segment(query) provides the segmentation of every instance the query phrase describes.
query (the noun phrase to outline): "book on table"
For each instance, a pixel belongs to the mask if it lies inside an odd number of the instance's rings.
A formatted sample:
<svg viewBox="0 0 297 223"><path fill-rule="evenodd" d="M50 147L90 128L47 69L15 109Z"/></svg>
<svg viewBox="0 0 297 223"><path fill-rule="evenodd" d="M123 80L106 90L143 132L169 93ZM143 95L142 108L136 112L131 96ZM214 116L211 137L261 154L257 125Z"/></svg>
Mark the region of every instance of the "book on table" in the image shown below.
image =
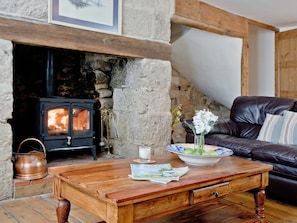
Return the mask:
<svg viewBox="0 0 297 223"><path fill-rule="evenodd" d="M149 181L161 183L166 184L172 181L177 181L181 178L180 177L187 173L189 169L186 165L185 167L174 168L170 165L172 164L130 164L131 169L131 173L130 177L135 180L149 180Z"/></svg>

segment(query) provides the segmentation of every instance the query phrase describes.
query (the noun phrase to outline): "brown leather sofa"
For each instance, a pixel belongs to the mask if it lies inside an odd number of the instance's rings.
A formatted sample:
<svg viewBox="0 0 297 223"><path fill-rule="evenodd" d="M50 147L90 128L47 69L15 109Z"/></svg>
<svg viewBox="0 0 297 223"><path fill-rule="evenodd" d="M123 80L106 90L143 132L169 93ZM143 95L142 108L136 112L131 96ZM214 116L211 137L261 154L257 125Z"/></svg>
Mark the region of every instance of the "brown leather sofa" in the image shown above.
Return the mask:
<svg viewBox="0 0 297 223"><path fill-rule="evenodd" d="M282 115L284 110L297 111L297 101L293 99L276 97L252 96L240 96L235 99L230 111L230 119L217 122L213 129L205 138L205 143L224 147L232 149L235 156L253 160L273 165L273 169L269 175L269 185L266 189L267 196L273 198L292 204L297 204L297 145L291 145L277 144L265 141L257 140L260 131L265 119L267 113L275 115ZM186 143L192 143L194 136L191 130L185 125L186 134Z"/></svg>

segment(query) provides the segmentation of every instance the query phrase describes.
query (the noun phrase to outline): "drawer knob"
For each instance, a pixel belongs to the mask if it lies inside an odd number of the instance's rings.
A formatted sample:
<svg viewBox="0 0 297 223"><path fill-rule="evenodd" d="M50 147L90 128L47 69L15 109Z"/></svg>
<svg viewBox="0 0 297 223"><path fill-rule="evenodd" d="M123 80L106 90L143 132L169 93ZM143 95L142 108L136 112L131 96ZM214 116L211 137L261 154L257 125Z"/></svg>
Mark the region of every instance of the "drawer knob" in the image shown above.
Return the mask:
<svg viewBox="0 0 297 223"><path fill-rule="evenodd" d="M220 194L216 191L211 194L215 195L213 196L217 198L219 195Z"/></svg>

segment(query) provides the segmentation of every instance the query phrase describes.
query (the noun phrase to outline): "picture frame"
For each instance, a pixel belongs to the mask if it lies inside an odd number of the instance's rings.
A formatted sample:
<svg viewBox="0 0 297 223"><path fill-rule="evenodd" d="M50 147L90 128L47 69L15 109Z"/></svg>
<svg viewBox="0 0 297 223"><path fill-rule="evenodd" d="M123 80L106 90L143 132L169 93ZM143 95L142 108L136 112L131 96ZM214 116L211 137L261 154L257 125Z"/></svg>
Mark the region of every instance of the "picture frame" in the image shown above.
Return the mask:
<svg viewBox="0 0 297 223"><path fill-rule="evenodd" d="M107 33L115 34L120 35L121 33L122 2L122 0L49 0L49 8L48 19L49 23L67 26L75 28Z"/></svg>

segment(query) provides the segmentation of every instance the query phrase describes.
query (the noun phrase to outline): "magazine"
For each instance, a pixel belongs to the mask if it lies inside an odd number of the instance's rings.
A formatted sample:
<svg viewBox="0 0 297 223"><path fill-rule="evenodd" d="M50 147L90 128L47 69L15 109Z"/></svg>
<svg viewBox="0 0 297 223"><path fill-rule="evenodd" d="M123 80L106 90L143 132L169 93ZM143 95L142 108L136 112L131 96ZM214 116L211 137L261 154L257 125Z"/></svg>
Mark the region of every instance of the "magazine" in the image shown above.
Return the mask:
<svg viewBox="0 0 297 223"><path fill-rule="evenodd" d="M171 164L130 164L131 169L131 173L130 177L135 180L149 180L149 181L161 183L166 184L172 181L179 181L179 178L188 172L189 168L188 167L172 168Z"/></svg>

